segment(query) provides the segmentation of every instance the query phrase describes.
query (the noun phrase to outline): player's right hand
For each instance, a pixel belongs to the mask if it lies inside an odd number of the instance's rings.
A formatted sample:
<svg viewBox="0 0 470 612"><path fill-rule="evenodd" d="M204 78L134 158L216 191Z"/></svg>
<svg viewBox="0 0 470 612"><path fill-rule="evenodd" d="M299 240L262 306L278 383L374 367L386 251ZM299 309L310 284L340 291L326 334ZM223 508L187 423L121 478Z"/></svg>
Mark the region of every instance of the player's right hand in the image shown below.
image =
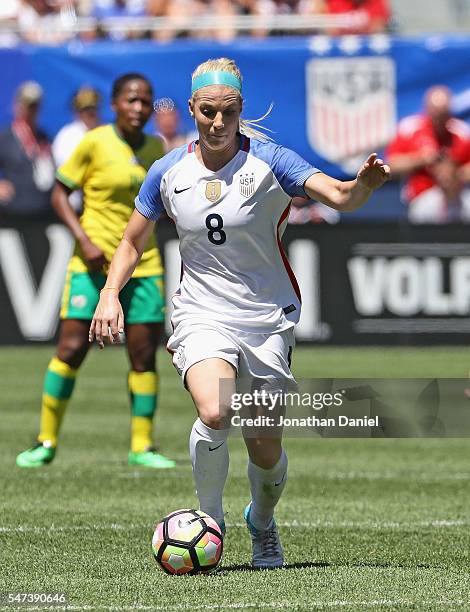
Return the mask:
<svg viewBox="0 0 470 612"><path fill-rule="evenodd" d="M104 348L104 341L106 338L112 343L120 341L120 336L124 331L124 314L119 299L119 293L117 289L104 289L100 294L100 299L95 311L89 330L89 342L96 340L100 348Z"/></svg>
<svg viewBox="0 0 470 612"><path fill-rule="evenodd" d="M87 238L83 238L80 242L80 246L83 256L88 267L92 271L100 271L103 267L106 262L106 259L103 251Z"/></svg>

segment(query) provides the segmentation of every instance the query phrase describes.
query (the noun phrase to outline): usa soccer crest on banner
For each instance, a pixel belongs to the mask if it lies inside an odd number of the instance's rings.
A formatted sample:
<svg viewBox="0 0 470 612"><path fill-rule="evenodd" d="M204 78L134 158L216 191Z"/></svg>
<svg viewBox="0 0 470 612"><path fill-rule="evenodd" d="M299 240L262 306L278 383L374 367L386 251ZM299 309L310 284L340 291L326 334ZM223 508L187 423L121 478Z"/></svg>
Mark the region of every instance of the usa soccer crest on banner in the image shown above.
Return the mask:
<svg viewBox="0 0 470 612"><path fill-rule="evenodd" d="M364 155L385 145L394 136L396 123L396 84L395 65L392 59L385 57L341 57L337 58L311 59L306 65L306 85L307 133L310 146L324 159L337 164L347 171L354 169Z"/></svg>

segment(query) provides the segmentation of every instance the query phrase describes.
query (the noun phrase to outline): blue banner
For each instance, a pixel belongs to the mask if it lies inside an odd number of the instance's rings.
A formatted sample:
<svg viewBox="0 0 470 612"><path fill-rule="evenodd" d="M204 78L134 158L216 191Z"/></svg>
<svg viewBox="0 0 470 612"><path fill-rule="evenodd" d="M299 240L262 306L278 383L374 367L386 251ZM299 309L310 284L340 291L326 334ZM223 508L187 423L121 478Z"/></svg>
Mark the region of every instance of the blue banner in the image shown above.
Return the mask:
<svg viewBox="0 0 470 612"><path fill-rule="evenodd" d="M110 93L112 81L123 72L138 71L148 76L154 85L156 97L171 96L181 109L186 132L194 128L186 109L190 90L190 76L197 64L211 57L229 56L235 59L243 74L244 116L252 119L263 115L272 101L275 107L264 123L271 130L276 141L294 149L306 159L326 172L342 178L354 175L360 162L368 152L382 149L392 137L398 120L421 109L423 94L428 87L437 83L447 84L457 96L459 115L465 117L470 107L468 68L470 53L470 37L435 37L404 39L378 35L371 37L301 37L275 38L258 41L243 38L227 44L204 41L181 41L165 44L144 41L115 43L108 42L86 43L75 41L63 47L39 47L27 45L12 49L0 49L0 65L2 69L2 87L0 91L0 125L6 125L11 118L13 94L19 83L27 79L36 79L44 88L46 93L40 118L41 125L51 137L72 117L70 102L74 91L84 83L95 86L103 95L103 121L111 120Z"/></svg>

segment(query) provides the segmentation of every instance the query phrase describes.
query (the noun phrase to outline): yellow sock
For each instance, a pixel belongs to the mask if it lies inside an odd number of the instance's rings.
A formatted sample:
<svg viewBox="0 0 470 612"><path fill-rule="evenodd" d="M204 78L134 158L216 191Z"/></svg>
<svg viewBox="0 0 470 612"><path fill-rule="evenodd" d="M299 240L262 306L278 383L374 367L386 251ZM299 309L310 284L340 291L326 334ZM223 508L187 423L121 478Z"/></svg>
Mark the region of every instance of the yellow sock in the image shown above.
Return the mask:
<svg viewBox="0 0 470 612"><path fill-rule="evenodd" d="M148 417L131 416L131 452L141 452L152 446L152 439L153 419Z"/></svg>
<svg viewBox="0 0 470 612"><path fill-rule="evenodd" d="M54 356L49 364L44 381L41 411L40 432L38 438L39 442L50 441L54 448L57 444L58 435L67 404L72 394L75 382L77 371Z"/></svg>
<svg viewBox="0 0 470 612"><path fill-rule="evenodd" d="M142 372L130 371L128 381L129 392L131 400L131 452L141 452L152 445L152 439L153 417L155 412L156 406L158 387L158 375L152 371Z"/></svg>

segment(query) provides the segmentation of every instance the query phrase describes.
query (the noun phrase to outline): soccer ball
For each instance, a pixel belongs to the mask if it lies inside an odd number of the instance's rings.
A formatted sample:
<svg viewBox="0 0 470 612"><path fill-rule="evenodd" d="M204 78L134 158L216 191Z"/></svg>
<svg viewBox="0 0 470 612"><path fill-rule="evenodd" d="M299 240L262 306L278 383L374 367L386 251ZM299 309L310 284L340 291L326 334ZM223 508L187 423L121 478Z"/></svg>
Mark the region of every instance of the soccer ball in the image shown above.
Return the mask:
<svg viewBox="0 0 470 612"><path fill-rule="evenodd" d="M223 535L220 528L214 519L202 511L190 509L181 509L168 514L156 527L152 539L152 551L157 564L167 573L175 575L205 573L214 570L220 562L223 549Z"/></svg>

